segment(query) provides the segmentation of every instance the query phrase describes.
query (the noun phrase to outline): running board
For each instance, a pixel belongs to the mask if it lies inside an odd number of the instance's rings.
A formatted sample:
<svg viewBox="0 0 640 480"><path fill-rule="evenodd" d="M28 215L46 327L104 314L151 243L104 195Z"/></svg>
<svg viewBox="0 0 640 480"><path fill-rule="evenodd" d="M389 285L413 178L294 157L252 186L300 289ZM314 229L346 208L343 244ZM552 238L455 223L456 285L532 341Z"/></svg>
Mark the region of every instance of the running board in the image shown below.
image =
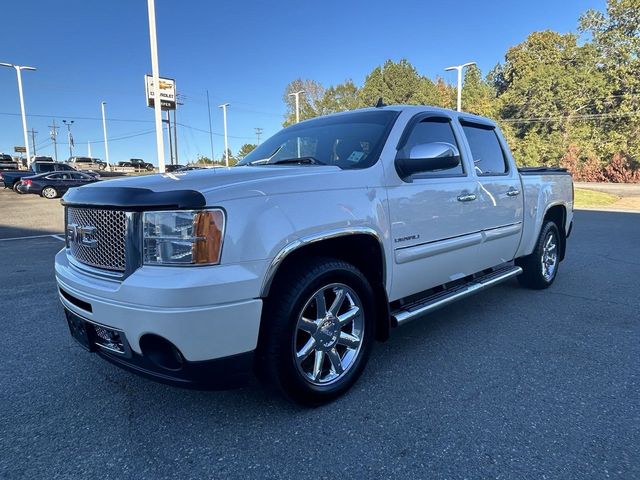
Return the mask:
<svg viewBox="0 0 640 480"><path fill-rule="evenodd" d="M471 295L514 277L522 273L522 268L515 266L507 266L471 280L467 283L431 295L410 304L405 305L392 313L392 317L398 326L402 325L416 318L445 306L453 302Z"/></svg>

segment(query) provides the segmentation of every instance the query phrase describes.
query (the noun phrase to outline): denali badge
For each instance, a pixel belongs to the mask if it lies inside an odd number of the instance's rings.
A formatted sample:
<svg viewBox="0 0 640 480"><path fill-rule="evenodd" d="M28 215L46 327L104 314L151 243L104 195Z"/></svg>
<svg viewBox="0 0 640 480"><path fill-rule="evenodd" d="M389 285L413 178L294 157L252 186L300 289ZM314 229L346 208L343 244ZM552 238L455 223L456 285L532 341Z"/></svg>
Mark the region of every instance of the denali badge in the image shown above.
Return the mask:
<svg viewBox="0 0 640 480"><path fill-rule="evenodd" d="M67 227L67 237L69 242L74 242L78 243L83 246L90 248L96 248L98 243L97 239L94 238L97 229L93 226L80 226L76 224L69 224Z"/></svg>

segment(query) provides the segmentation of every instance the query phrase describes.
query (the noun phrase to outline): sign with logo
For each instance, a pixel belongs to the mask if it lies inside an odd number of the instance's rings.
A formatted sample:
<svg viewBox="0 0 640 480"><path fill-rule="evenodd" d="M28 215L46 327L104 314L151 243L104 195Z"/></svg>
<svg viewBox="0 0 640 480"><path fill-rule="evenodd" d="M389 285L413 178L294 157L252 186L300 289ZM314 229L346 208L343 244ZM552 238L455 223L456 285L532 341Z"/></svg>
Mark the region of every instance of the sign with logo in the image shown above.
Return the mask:
<svg viewBox="0 0 640 480"><path fill-rule="evenodd" d="M17 153L26 153L26 147L22 146L14 146L14 152Z"/></svg>
<svg viewBox="0 0 640 480"><path fill-rule="evenodd" d="M175 80L161 77L159 79L159 84L161 107L164 110L175 110L176 106L176 95ZM154 99L153 76L149 75L145 75L145 89L147 101L147 106L154 107Z"/></svg>

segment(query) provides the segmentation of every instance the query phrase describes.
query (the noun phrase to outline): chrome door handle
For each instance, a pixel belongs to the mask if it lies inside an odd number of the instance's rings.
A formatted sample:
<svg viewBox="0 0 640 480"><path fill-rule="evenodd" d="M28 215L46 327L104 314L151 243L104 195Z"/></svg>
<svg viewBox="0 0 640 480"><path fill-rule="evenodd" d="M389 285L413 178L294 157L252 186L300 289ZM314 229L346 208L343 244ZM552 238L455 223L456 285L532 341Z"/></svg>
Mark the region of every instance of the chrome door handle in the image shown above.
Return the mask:
<svg viewBox="0 0 640 480"><path fill-rule="evenodd" d="M475 194L467 193L463 193L457 197L457 200L461 202L467 202L472 201L476 199L476 195Z"/></svg>
<svg viewBox="0 0 640 480"><path fill-rule="evenodd" d="M520 192L519 190L514 188L510 188L506 193L507 196L516 196L520 194Z"/></svg>

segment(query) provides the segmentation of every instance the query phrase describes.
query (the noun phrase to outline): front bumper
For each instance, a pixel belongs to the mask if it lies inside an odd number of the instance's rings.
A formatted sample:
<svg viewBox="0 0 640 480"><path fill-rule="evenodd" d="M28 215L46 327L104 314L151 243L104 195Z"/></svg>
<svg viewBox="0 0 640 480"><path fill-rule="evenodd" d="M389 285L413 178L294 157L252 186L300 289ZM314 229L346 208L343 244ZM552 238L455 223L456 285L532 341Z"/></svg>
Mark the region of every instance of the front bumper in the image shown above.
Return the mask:
<svg viewBox="0 0 640 480"><path fill-rule="evenodd" d="M243 377L251 370L253 353L257 344L262 306L262 300L258 298L262 265L204 267L200 268L142 267L121 282L95 277L80 271L69 263L65 248L56 255L55 267L60 299L68 314L77 317L91 329L96 325L122 333L127 352L117 353L90 341L89 349L117 365L164 382L187 386L226 386L231 382L229 377ZM150 339L159 339L175 347L181 364L167 366L157 360L149 347Z"/></svg>

